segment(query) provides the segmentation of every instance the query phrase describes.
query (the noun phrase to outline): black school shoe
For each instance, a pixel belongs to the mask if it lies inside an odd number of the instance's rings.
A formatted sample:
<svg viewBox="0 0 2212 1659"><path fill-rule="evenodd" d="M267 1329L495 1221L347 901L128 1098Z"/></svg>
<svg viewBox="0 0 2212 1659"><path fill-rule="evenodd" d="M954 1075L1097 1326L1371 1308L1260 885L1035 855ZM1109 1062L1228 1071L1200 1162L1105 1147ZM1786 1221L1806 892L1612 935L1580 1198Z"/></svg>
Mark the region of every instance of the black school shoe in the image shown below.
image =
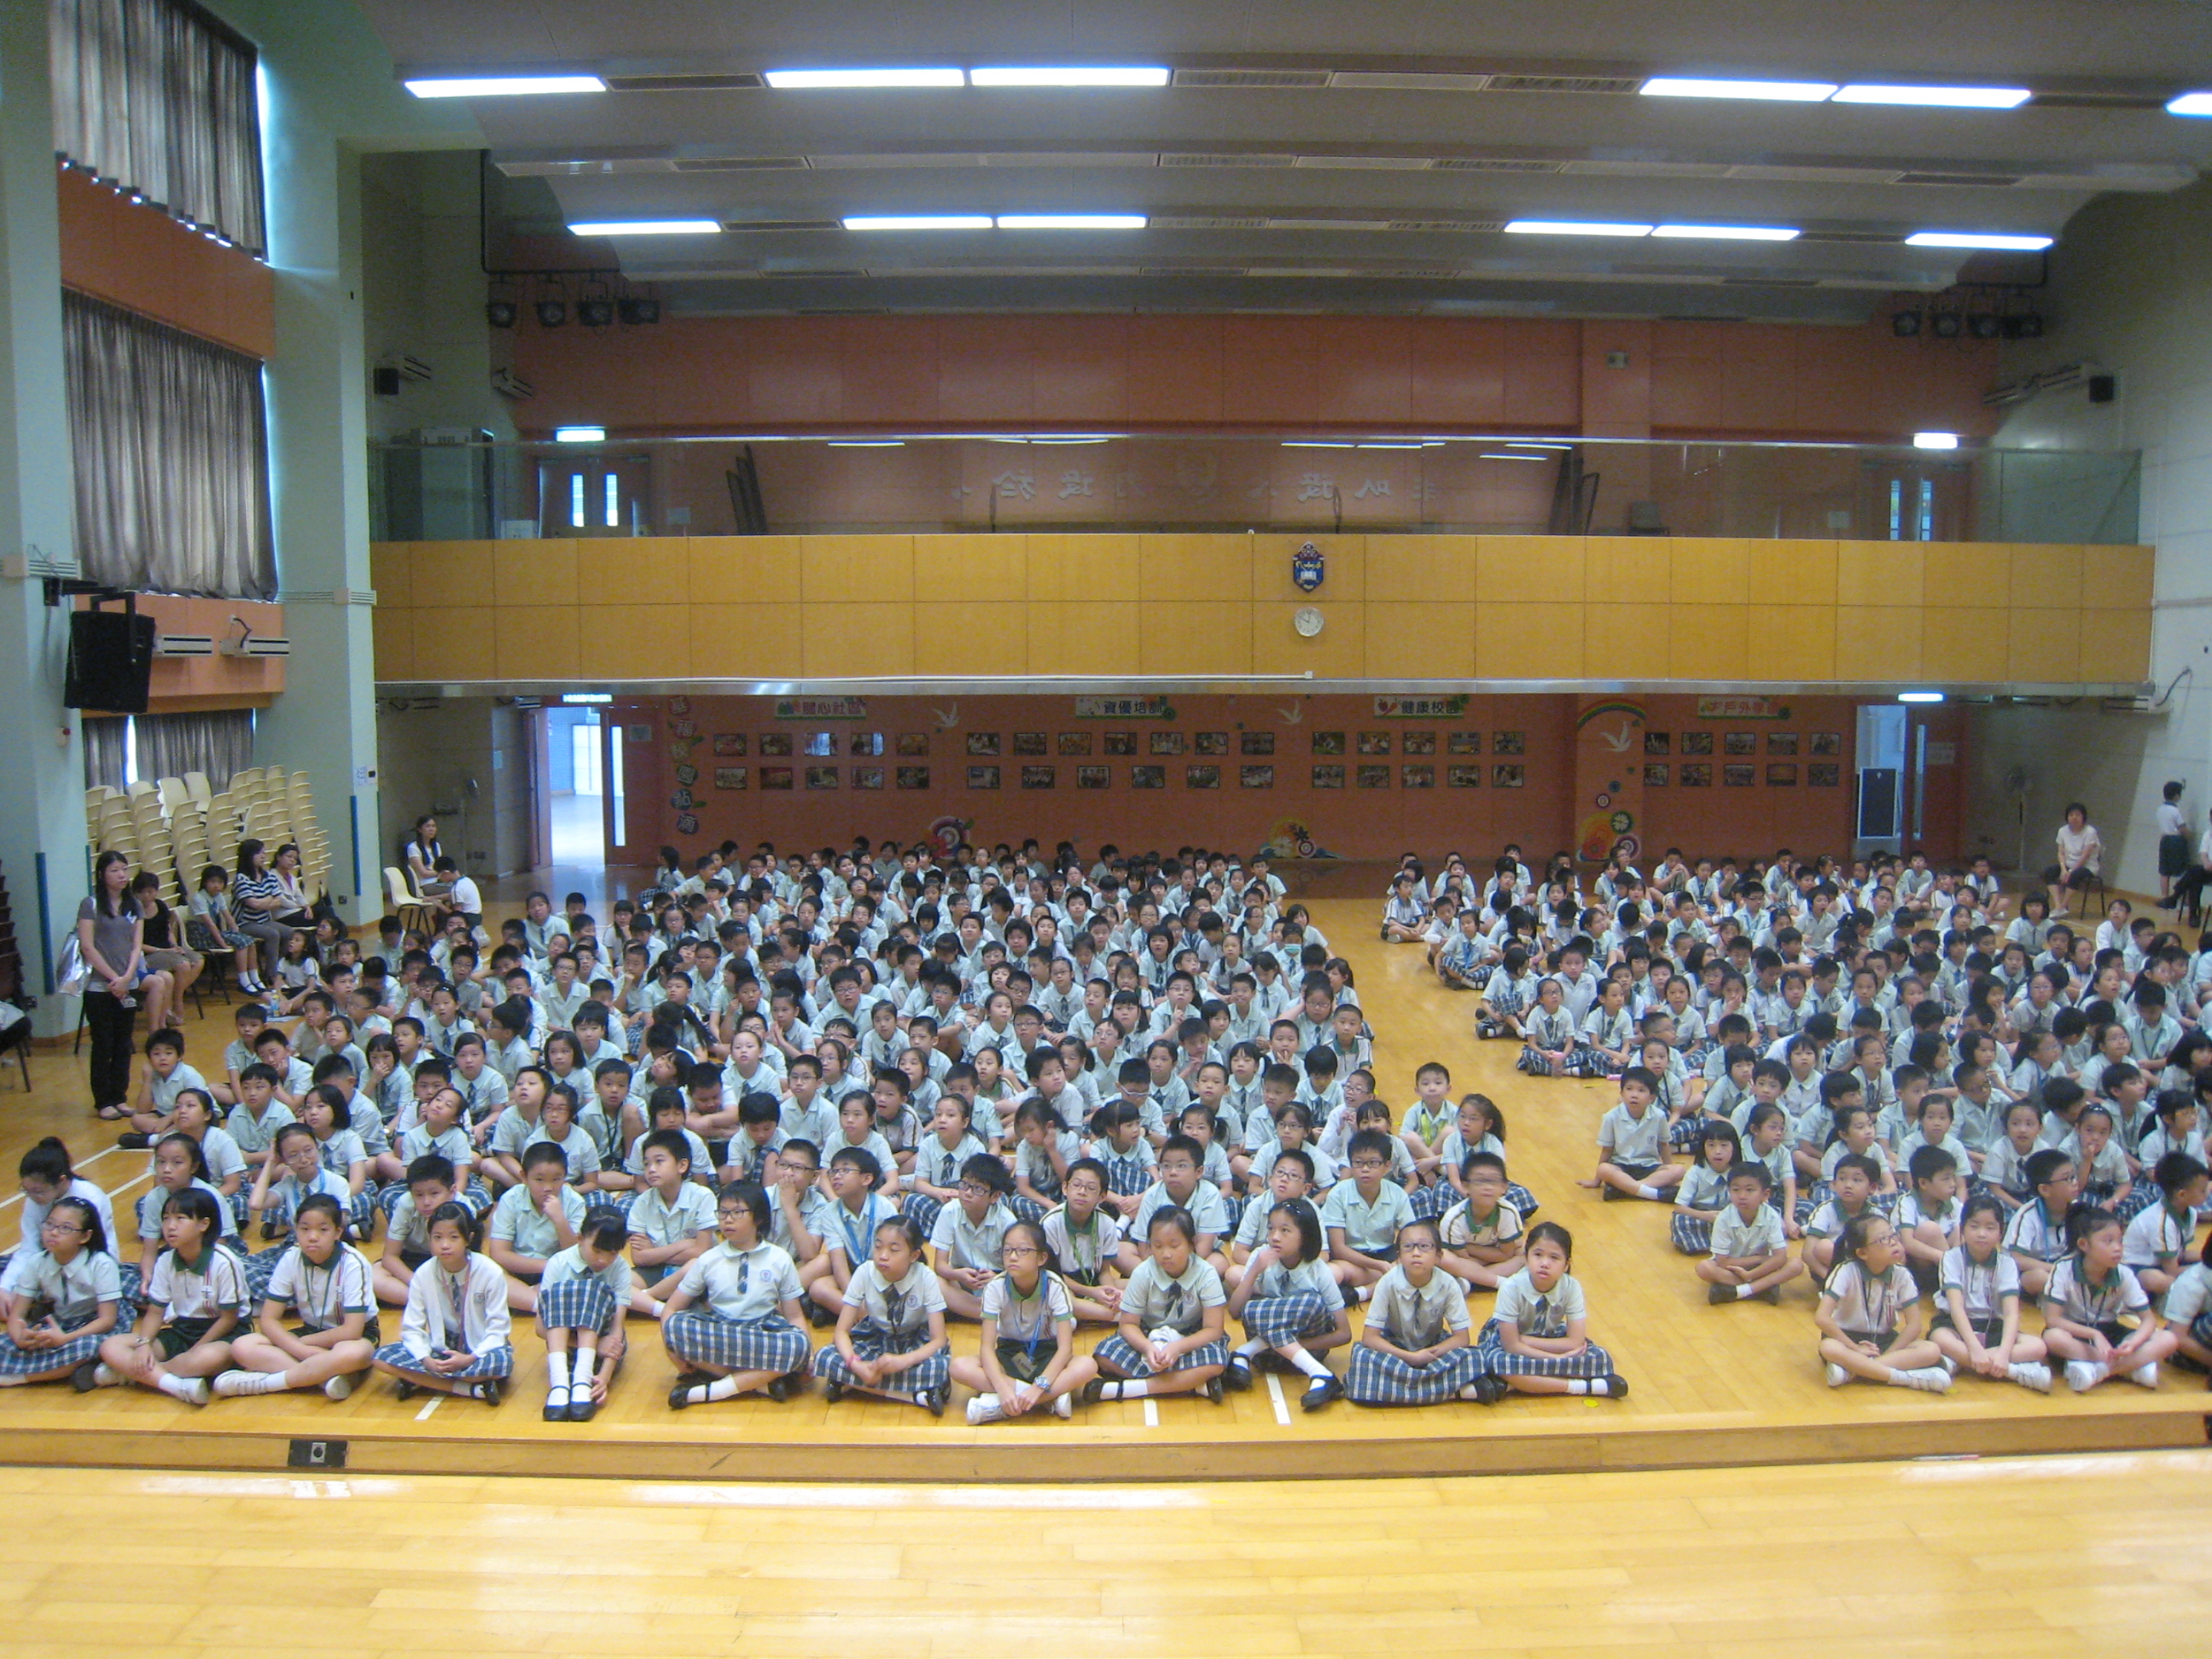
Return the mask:
<svg viewBox="0 0 2212 1659"><path fill-rule="evenodd" d="M1224 1398L1224 1389L1221 1377L1218 1375L1207 1380L1201 1392L1211 1403L1220 1404Z"/></svg>
<svg viewBox="0 0 2212 1659"><path fill-rule="evenodd" d="M504 1400L506 1384L503 1379L493 1377L483 1381L475 1385L475 1396L487 1405L496 1408Z"/></svg>
<svg viewBox="0 0 2212 1659"><path fill-rule="evenodd" d="M74 1390L80 1393L94 1392L98 1387L97 1372L100 1361L95 1358L83 1362L74 1368L69 1379Z"/></svg>
<svg viewBox="0 0 2212 1659"><path fill-rule="evenodd" d="M1606 1397L1618 1400L1626 1398L1629 1391L1629 1386L1626 1379L1619 1375L1608 1373L1603 1380L1607 1387Z"/></svg>
<svg viewBox="0 0 2212 1659"><path fill-rule="evenodd" d="M945 1408L949 1390L945 1388L931 1388L919 1392L919 1403L934 1417L942 1418Z"/></svg>
<svg viewBox="0 0 2212 1659"><path fill-rule="evenodd" d="M674 1411L684 1411L694 1403L690 1397L691 1389L698 1384L688 1382L680 1378L671 1389L668 1397L669 1407Z"/></svg>
<svg viewBox="0 0 2212 1659"><path fill-rule="evenodd" d="M589 1422L595 1415L599 1405L591 1397L587 1388L580 1398L572 1391L572 1397L566 1413L567 1420L578 1423Z"/></svg>
<svg viewBox="0 0 2212 1659"><path fill-rule="evenodd" d="M1493 1375L1485 1374L1477 1376L1471 1385L1475 1390L1477 1402L1487 1406L1493 1406L1502 1400L1510 1390L1503 1380Z"/></svg>
<svg viewBox="0 0 2212 1659"><path fill-rule="evenodd" d="M154 1145L153 1137L142 1132L131 1131L118 1135L116 1145L121 1150L147 1150Z"/></svg>
<svg viewBox="0 0 2212 1659"><path fill-rule="evenodd" d="M1249 1358L1241 1354L1233 1354L1224 1371L1220 1379L1226 1390L1241 1393L1249 1391L1254 1384L1253 1370Z"/></svg>
<svg viewBox="0 0 2212 1659"><path fill-rule="evenodd" d="M1301 1396L1301 1409L1310 1413L1322 1409L1343 1396L1345 1390L1342 1382L1333 1375L1312 1379Z"/></svg>

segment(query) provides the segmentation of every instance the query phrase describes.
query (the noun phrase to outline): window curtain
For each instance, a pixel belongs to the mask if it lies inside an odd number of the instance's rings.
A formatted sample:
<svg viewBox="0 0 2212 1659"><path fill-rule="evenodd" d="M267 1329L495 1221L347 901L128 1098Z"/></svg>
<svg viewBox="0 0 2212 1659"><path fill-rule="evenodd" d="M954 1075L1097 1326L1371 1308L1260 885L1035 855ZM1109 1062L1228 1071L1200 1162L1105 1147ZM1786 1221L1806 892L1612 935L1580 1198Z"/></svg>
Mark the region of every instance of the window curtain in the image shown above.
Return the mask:
<svg viewBox="0 0 2212 1659"><path fill-rule="evenodd" d="M262 368L258 361L85 296L66 292L63 295L68 403L74 464L77 547L86 578L124 589L267 600L275 599L277 583L269 501L269 467Z"/></svg>
<svg viewBox="0 0 2212 1659"><path fill-rule="evenodd" d="M266 251L256 53L251 45L188 0L51 0L50 28L56 149L61 155L112 185L130 189L179 220L260 255Z"/></svg>
<svg viewBox="0 0 2212 1659"><path fill-rule="evenodd" d="M126 718L87 719L82 723L86 788L104 785L119 791L126 787Z"/></svg>
<svg viewBox="0 0 2212 1659"><path fill-rule="evenodd" d="M181 778L192 770L204 774L216 792L226 788L233 774L252 764L253 716L251 710L140 716L134 719L137 777L149 781L166 777Z"/></svg>

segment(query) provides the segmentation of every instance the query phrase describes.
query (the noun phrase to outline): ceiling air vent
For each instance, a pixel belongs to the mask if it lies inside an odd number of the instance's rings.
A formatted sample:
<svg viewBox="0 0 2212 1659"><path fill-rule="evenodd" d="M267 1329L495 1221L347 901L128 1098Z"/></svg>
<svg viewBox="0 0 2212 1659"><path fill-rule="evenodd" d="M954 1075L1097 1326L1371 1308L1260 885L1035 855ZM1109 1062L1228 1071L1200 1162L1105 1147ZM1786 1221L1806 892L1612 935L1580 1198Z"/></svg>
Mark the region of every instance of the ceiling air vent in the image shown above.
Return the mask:
<svg viewBox="0 0 2212 1659"><path fill-rule="evenodd" d="M2106 110L2115 111L2160 109L2167 100L2161 97L2136 94L2093 92L2051 92L2037 94L2027 101L2027 108Z"/></svg>
<svg viewBox="0 0 2212 1659"><path fill-rule="evenodd" d="M1490 76L1487 89L1494 91L1611 94L1635 94L1643 84L1643 77L1578 76L1504 74Z"/></svg>
<svg viewBox="0 0 2212 1659"><path fill-rule="evenodd" d="M1431 170L1445 172L1508 174L1551 174L1563 172L1565 163L1553 161L1472 157L1440 158L1432 162Z"/></svg>
<svg viewBox="0 0 2212 1659"><path fill-rule="evenodd" d="M1301 169L1330 170L1427 170L1433 165L1430 157L1398 155L1300 155L1295 165Z"/></svg>
<svg viewBox="0 0 2212 1659"><path fill-rule="evenodd" d="M1269 229L1309 232L1353 232L1368 233L1387 231L1389 228L1389 221L1310 216L1271 216L1264 222Z"/></svg>
<svg viewBox="0 0 2212 1659"><path fill-rule="evenodd" d="M693 173L781 170L805 170L810 164L804 156L750 156L746 157L683 157L673 161L673 170L681 173Z"/></svg>
<svg viewBox="0 0 2212 1659"><path fill-rule="evenodd" d="M1266 217L1190 216L1156 216L1150 217L1150 227L1154 229L1199 230L1261 229L1268 228L1271 222Z"/></svg>
<svg viewBox="0 0 2212 1659"><path fill-rule="evenodd" d="M1285 89L1325 88L1331 82L1331 73L1325 70L1203 68L1176 70L1170 84L1178 88Z"/></svg>
<svg viewBox="0 0 2212 1659"><path fill-rule="evenodd" d="M1391 221L1388 228L1395 232L1470 234L1495 234L1502 232L1504 222L1498 220L1409 220Z"/></svg>
<svg viewBox="0 0 2212 1659"><path fill-rule="evenodd" d="M1192 265L1182 266L1167 265L1152 265L1140 268L1140 274L1148 277L1242 277L1247 273L1243 267Z"/></svg>
<svg viewBox="0 0 2212 1659"><path fill-rule="evenodd" d="M608 76L604 78L608 89L615 91L659 92L745 90L763 88L765 82L760 74L740 73L717 73L628 76Z"/></svg>
<svg viewBox="0 0 2212 1659"><path fill-rule="evenodd" d="M1765 276L1723 276L1721 280L1722 285L1788 289L1814 289L1820 285L1817 278L1800 278Z"/></svg>
<svg viewBox="0 0 2212 1659"><path fill-rule="evenodd" d="M1485 74L1374 71L1369 72L1337 71L1328 77L1329 87L1342 89L1401 90L1465 92L1480 91L1491 84L1492 77Z"/></svg>
<svg viewBox="0 0 2212 1659"><path fill-rule="evenodd" d="M1290 154L1261 153L1232 154L1170 152L1160 155L1158 164L1161 167L1181 168L1243 167L1291 167L1297 164L1297 157Z"/></svg>
<svg viewBox="0 0 2212 1659"><path fill-rule="evenodd" d="M2021 176L2014 174L1935 172L1905 172L1899 174L1893 181L1897 185L1961 187L2010 187L2020 183Z"/></svg>

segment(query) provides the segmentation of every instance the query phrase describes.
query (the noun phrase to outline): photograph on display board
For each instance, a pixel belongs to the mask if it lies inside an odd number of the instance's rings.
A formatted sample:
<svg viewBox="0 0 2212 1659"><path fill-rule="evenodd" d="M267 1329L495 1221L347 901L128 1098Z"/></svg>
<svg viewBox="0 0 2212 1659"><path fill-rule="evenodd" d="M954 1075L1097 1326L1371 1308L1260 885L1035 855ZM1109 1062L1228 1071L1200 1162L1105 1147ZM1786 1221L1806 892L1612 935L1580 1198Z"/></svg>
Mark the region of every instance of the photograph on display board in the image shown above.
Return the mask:
<svg viewBox="0 0 2212 1659"><path fill-rule="evenodd" d="M1678 783L1682 788L1699 788L1711 787L1711 763L1704 762L1686 763L1680 765L1678 772Z"/></svg>
<svg viewBox="0 0 2212 1659"><path fill-rule="evenodd" d="M1194 734L1194 753L1206 756L1222 756L1229 753L1229 734L1224 732L1200 732Z"/></svg>
<svg viewBox="0 0 2212 1659"><path fill-rule="evenodd" d="M1648 787L1666 787L1669 782L1671 763L1662 762L1647 762L1644 768L1644 781Z"/></svg>
<svg viewBox="0 0 2212 1659"><path fill-rule="evenodd" d="M1648 731L1644 733L1644 751L1647 757L1668 757L1672 751L1672 734L1667 732Z"/></svg>
<svg viewBox="0 0 2212 1659"><path fill-rule="evenodd" d="M1840 783L1840 768L1838 763L1832 762L1809 762L1807 769L1807 782L1808 787L1838 787Z"/></svg>
<svg viewBox="0 0 2212 1659"><path fill-rule="evenodd" d="M1752 732L1731 732L1724 733L1723 750L1724 755L1735 757L1750 756L1757 753L1758 734Z"/></svg>
<svg viewBox="0 0 2212 1659"><path fill-rule="evenodd" d="M965 735L965 752L971 757L995 757L1001 753L1001 734L994 732L969 732Z"/></svg>
<svg viewBox="0 0 2212 1659"><path fill-rule="evenodd" d="M1495 787L1516 789L1525 787L1525 769L1523 765L1516 763L1494 765L1492 781Z"/></svg>
<svg viewBox="0 0 2212 1659"><path fill-rule="evenodd" d="M1017 732L1012 734L1012 753L1018 757L1042 756L1049 752L1048 734L1042 732Z"/></svg>
<svg viewBox="0 0 2212 1659"><path fill-rule="evenodd" d="M1448 787L1454 788L1476 788L1482 786L1482 768L1478 764L1455 764L1448 768Z"/></svg>
<svg viewBox="0 0 2212 1659"><path fill-rule="evenodd" d="M1000 786L1000 769L994 765L975 765L966 769L967 787L972 790L997 791Z"/></svg>
<svg viewBox="0 0 2212 1659"><path fill-rule="evenodd" d="M1136 732L1130 731L1108 731L1103 734L1102 752L1107 756L1121 757L1133 756L1139 752Z"/></svg>
<svg viewBox="0 0 2212 1659"><path fill-rule="evenodd" d="M1077 788L1084 790L1104 790L1109 787L1110 768L1102 764L1079 765L1076 769Z"/></svg>
<svg viewBox="0 0 2212 1659"><path fill-rule="evenodd" d="M1020 787L1025 790L1048 790L1056 787L1056 769L1049 764L1026 764L1021 769Z"/></svg>
<svg viewBox="0 0 2212 1659"><path fill-rule="evenodd" d="M1714 751L1713 734L1710 732L1685 732L1680 734L1680 753L1684 757L1711 757Z"/></svg>
<svg viewBox="0 0 2212 1659"><path fill-rule="evenodd" d="M811 791L836 790L840 784L840 772L836 767L811 766L805 769L805 787Z"/></svg>
<svg viewBox="0 0 2212 1659"><path fill-rule="evenodd" d="M823 757L836 755L838 751L837 733L831 732L824 731L808 734L801 745L801 752L810 757Z"/></svg>
<svg viewBox="0 0 2212 1659"><path fill-rule="evenodd" d="M764 757L787 757L793 754L793 744L791 735L787 732L770 732L761 735L758 745L758 753Z"/></svg>
<svg viewBox="0 0 2212 1659"><path fill-rule="evenodd" d="M885 787L885 769L879 766L864 766L854 769L852 778L852 787L856 790L882 791Z"/></svg>
<svg viewBox="0 0 2212 1659"><path fill-rule="evenodd" d="M1771 787L1796 787L1799 781L1799 768L1795 762L1770 762L1765 768L1765 782Z"/></svg>
<svg viewBox="0 0 2212 1659"><path fill-rule="evenodd" d="M1769 756L1794 757L1799 753L1799 735L1793 732L1771 732L1766 735L1765 751Z"/></svg>
<svg viewBox="0 0 2212 1659"><path fill-rule="evenodd" d="M740 766L715 768L714 771L714 786L716 790L728 791L746 789L748 786L748 773L746 768Z"/></svg>
<svg viewBox="0 0 2212 1659"><path fill-rule="evenodd" d="M1362 764L1356 768L1355 786L1361 789L1388 789L1390 786L1390 767L1386 764Z"/></svg>
<svg viewBox="0 0 2212 1659"><path fill-rule="evenodd" d="M746 734L739 733L717 733L713 739L713 754L718 757L744 757L748 752Z"/></svg>
<svg viewBox="0 0 2212 1659"><path fill-rule="evenodd" d="M1741 763L1725 763L1723 768L1723 785L1727 787L1747 787L1754 785L1757 769L1753 765Z"/></svg>
<svg viewBox="0 0 2212 1659"><path fill-rule="evenodd" d="M789 766L764 766L759 769L761 789L764 791L790 791L795 787L795 769Z"/></svg>
<svg viewBox="0 0 2212 1659"><path fill-rule="evenodd" d="M1341 732L1329 732L1316 731L1310 734L1311 753L1316 756L1340 756L1346 753L1346 734Z"/></svg>
<svg viewBox="0 0 2212 1659"><path fill-rule="evenodd" d="M896 753L901 757L927 757L930 753L930 735L926 732L902 732L896 738Z"/></svg>
<svg viewBox="0 0 2212 1659"><path fill-rule="evenodd" d="M1246 764L1240 768L1240 787L1248 789L1273 789L1274 783L1274 767L1271 764Z"/></svg>
<svg viewBox="0 0 2212 1659"><path fill-rule="evenodd" d="M896 788L902 791L927 791L931 787L931 772L929 768L918 766L902 766L896 769L895 780Z"/></svg>
<svg viewBox="0 0 2212 1659"><path fill-rule="evenodd" d="M1435 781L1435 768L1431 763L1405 764L1401 768L1401 787L1410 789L1425 789L1433 787Z"/></svg>
<svg viewBox="0 0 2212 1659"><path fill-rule="evenodd" d="M1315 765L1311 769L1311 787L1316 789L1343 789L1346 784L1346 768L1340 764Z"/></svg>
<svg viewBox="0 0 2212 1659"><path fill-rule="evenodd" d="M1179 731L1152 731L1147 736L1147 752L1154 757L1179 756L1186 752L1186 735Z"/></svg>
<svg viewBox="0 0 2212 1659"><path fill-rule="evenodd" d="M1406 756L1433 756L1437 751L1437 734L1432 732L1414 732L1403 734L1401 744L1401 753Z"/></svg>
<svg viewBox="0 0 2212 1659"><path fill-rule="evenodd" d="M1477 756L1483 752L1482 732L1463 731L1449 733L1448 739L1448 751L1453 755Z"/></svg>
<svg viewBox="0 0 2212 1659"><path fill-rule="evenodd" d="M1810 734L1808 751L1814 757L1839 757L1842 752L1842 733L1833 732L1817 732Z"/></svg>
<svg viewBox="0 0 2212 1659"><path fill-rule="evenodd" d="M1093 733L1088 732L1059 732L1057 738L1057 753L1063 757L1086 757L1093 753Z"/></svg>
<svg viewBox="0 0 2212 1659"><path fill-rule="evenodd" d="M1517 731L1496 732L1493 737L1492 752L1495 755L1523 755L1527 745L1525 732Z"/></svg>
<svg viewBox="0 0 2212 1659"><path fill-rule="evenodd" d="M1276 751L1274 733L1271 732L1240 732L1240 753L1249 757L1261 757L1273 756Z"/></svg>
<svg viewBox="0 0 2212 1659"><path fill-rule="evenodd" d="M883 733L869 732L854 732L849 734L847 750L851 757L880 757L885 750Z"/></svg>
<svg viewBox="0 0 2212 1659"><path fill-rule="evenodd" d="M1363 756L1387 756L1392 752L1392 732L1364 731L1357 735L1357 752Z"/></svg>
<svg viewBox="0 0 2212 1659"><path fill-rule="evenodd" d="M1161 766L1145 764L1133 765L1130 769L1131 787L1138 789L1162 789L1165 787L1166 769Z"/></svg>
<svg viewBox="0 0 2212 1659"><path fill-rule="evenodd" d="M1220 769L1218 764L1207 763L1186 766L1185 776L1186 787L1192 789L1216 790L1219 787Z"/></svg>

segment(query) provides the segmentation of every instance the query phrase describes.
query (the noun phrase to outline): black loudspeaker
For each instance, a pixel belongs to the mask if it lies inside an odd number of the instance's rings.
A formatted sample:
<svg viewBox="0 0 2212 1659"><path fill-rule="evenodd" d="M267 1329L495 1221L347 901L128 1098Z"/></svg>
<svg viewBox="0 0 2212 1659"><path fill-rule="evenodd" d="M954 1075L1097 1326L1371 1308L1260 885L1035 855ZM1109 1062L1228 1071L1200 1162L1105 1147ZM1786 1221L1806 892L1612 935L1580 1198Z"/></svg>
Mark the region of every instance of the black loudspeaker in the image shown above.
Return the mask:
<svg viewBox="0 0 2212 1659"><path fill-rule="evenodd" d="M2087 382L2087 400L2093 404L2108 404L2116 400L2117 393L2116 378L2109 374L2088 376Z"/></svg>
<svg viewBox="0 0 2212 1659"><path fill-rule="evenodd" d="M401 374L396 367L375 366L372 368L372 390L374 396L396 398L401 392Z"/></svg>
<svg viewBox="0 0 2212 1659"><path fill-rule="evenodd" d="M153 617L107 610L88 610L72 612L64 700L67 707L118 714L142 714L147 710L157 628Z"/></svg>

